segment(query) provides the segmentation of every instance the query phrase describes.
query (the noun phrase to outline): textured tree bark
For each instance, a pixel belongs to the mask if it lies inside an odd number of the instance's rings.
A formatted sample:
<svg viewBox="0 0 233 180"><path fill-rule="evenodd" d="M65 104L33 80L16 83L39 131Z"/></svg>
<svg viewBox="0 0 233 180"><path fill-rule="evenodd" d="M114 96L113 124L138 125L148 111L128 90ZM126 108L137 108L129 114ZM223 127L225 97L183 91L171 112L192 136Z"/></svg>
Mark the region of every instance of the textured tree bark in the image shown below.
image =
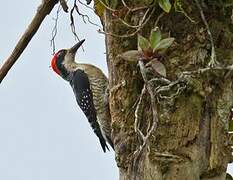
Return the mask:
<svg viewBox="0 0 233 180"><path fill-rule="evenodd" d="M141 142L134 130L134 123L135 119L134 114L136 105L144 83L136 63L131 63L123 60L118 55L128 50L137 49L137 36L122 38L106 34L107 63L108 62L110 86L110 106L112 121L113 132L112 134L115 146L116 158L120 173L120 180L129 180L133 179L140 180L213 180L221 180L225 179L227 165L231 157L231 150L228 144L228 136L227 132L230 108L232 107L233 99L233 95L232 72L221 70L210 70L183 76L185 80L185 90L172 98L161 98L157 105L158 117L159 119L158 126L146 146L135 170L135 152L140 146ZM164 56L162 61L165 65L167 70L167 78L172 81L177 80L184 71L192 71L206 67L211 55L211 47L210 40L196 4L192 1L184 1L182 6L186 13L186 16L173 10L169 14L165 14L160 20L158 24L163 33L170 33L170 36L175 38L175 43ZM208 5L208 1L203 8L205 14L213 36L218 60L221 65L228 65L233 64L232 42L233 38L233 28L230 17L231 15L231 9L223 8L219 1L215 1ZM106 33L117 34L124 34L133 30L121 23L118 18L114 17L111 10L106 10L104 17L101 18L104 25L104 29ZM145 133L148 126L150 126L152 117L150 103L150 99L147 97L142 116L141 127ZM148 37L151 29L154 28L155 21L162 11L159 7L155 7L156 9L146 26L138 32L145 37ZM131 15L127 20L132 23L139 22L145 12L145 8ZM146 5L147 1L130 0L126 2L132 7L140 7ZM164 96L168 97L174 95L176 91L172 88L165 92ZM117 8L120 17L124 12L123 4L119 2ZM192 18L193 22L188 19Z"/></svg>

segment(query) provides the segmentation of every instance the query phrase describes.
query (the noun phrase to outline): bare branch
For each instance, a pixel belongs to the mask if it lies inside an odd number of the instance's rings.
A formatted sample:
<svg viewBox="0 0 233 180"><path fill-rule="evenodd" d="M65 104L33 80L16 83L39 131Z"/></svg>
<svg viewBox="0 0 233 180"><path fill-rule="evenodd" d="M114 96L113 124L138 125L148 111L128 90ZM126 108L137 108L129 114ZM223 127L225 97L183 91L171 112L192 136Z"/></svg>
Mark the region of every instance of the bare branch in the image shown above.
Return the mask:
<svg viewBox="0 0 233 180"><path fill-rule="evenodd" d="M107 9L114 12L114 11L118 11L115 9L113 9L105 4L102 0L101 0L98 1Z"/></svg>
<svg viewBox="0 0 233 180"><path fill-rule="evenodd" d="M146 9L150 7L151 7L155 6L153 4L149 6L144 6L132 8L127 5L125 1L126 0L121 0L122 4L131 12L140 11L138 10Z"/></svg>
<svg viewBox="0 0 233 180"><path fill-rule="evenodd" d="M19 40L13 51L10 56L9 56L1 67L0 70L0 83L1 83L3 79L4 79L8 72L14 64L16 62L27 46L32 38L36 33L44 19L52 10L54 6L58 3L58 0L43 0L41 5L39 6L37 11L34 17L26 30Z"/></svg>
<svg viewBox="0 0 233 180"><path fill-rule="evenodd" d="M71 25L70 23L71 29L71 30L73 34L75 37L75 39L79 40L79 38L76 32L76 30L74 20L73 13L76 7L77 7L76 2L76 0L74 2L74 4L70 12L70 17Z"/></svg>
<svg viewBox="0 0 233 180"><path fill-rule="evenodd" d="M95 11L94 8L91 7L87 5L79 0L78 1L79 3L89 9L93 11L94 12Z"/></svg>
<svg viewBox="0 0 233 180"><path fill-rule="evenodd" d="M79 38L76 32L75 23L75 21L73 15L73 14L75 10L78 14L79 15L82 17L84 23L86 23L86 21L93 25L99 27L97 28L101 28L102 27L97 24L91 21L88 15L84 14L82 14L79 10L78 6L77 5L77 0L74 0L74 3L72 8L70 12L70 18L71 24L70 24L72 32L75 37L75 39L79 40ZM81 3L82 5L84 4L82 3ZM80 0L79 2L81 2Z"/></svg>
<svg viewBox="0 0 233 180"><path fill-rule="evenodd" d="M68 13L68 6L65 0L59 0L63 10L67 13Z"/></svg>
<svg viewBox="0 0 233 180"><path fill-rule="evenodd" d="M119 35L115 34L102 31L99 28L98 32L102 34L109 35L114 37L125 38L131 37L137 34L147 23L150 19L155 10L155 8L152 9L150 14L148 16L147 18L147 14L149 13L150 9L151 8L148 8L139 24L140 25L138 25L134 27L138 27L134 32L129 34Z"/></svg>

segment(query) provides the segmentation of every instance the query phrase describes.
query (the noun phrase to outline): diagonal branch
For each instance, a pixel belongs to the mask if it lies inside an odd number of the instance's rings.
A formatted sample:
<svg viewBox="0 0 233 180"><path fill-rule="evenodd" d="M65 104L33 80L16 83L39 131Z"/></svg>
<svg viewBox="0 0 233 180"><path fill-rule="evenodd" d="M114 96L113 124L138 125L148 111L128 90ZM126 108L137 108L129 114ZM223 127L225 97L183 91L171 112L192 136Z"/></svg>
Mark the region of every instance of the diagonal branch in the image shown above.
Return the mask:
<svg viewBox="0 0 233 180"><path fill-rule="evenodd" d="M65 0L60 0L60 2L61 6L64 11L64 12L68 13L68 6Z"/></svg>
<svg viewBox="0 0 233 180"><path fill-rule="evenodd" d="M9 56L1 67L0 70L0 83L1 83L3 79L4 79L8 72L14 64L16 62L27 46L32 38L35 34L39 28L45 17L51 12L53 8L58 2L58 0L42 0L42 2L37 11L34 17L26 30L19 40L13 51L10 56Z"/></svg>

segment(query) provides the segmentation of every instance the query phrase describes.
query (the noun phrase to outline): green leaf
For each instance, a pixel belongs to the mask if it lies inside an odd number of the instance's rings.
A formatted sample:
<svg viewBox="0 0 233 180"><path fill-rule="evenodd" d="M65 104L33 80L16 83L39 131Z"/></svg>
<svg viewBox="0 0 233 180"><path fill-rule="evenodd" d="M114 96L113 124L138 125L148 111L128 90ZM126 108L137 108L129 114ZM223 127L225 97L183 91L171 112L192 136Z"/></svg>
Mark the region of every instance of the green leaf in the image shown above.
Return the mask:
<svg viewBox="0 0 233 180"><path fill-rule="evenodd" d="M138 49L140 50L141 48L142 51L146 51L150 49L151 49L151 45L149 41L147 39L140 35L138 35Z"/></svg>
<svg viewBox="0 0 233 180"><path fill-rule="evenodd" d="M151 66L154 71L160 75L164 77L166 77L166 68L163 63L162 63L156 59L152 59L149 63L146 64L146 67Z"/></svg>
<svg viewBox="0 0 233 180"><path fill-rule="evenodd" d="M162 50L166 49L171 46L171 45L174 41L176 39L172 38L167 38L162 40L161 40L156 46L153 50L153 52L160 50Z"/></svg>
<svg viewBox="0 0 233 180"><path fill-rule="evenodd" d="M158 43L161 39L161 32L157 26L156 28L152 29L150 36L150 41L152 48L155 48Z"/></svg>
<svg viewBox="0 0 233 180"><path fill-rule="evenodd" d="M143 55L142 51L134 50L131 50L127 51L119 55L122 59L127 60L125 61L135 62L139 61L143 56Z"/></svg>
<svg viewBox="0 0 233 180"><path fill-rule="evenodd" d="M169 13L171 8L171 4L169 0L159 0L158 3L159 1L159 6L167 13Z"/></svg>

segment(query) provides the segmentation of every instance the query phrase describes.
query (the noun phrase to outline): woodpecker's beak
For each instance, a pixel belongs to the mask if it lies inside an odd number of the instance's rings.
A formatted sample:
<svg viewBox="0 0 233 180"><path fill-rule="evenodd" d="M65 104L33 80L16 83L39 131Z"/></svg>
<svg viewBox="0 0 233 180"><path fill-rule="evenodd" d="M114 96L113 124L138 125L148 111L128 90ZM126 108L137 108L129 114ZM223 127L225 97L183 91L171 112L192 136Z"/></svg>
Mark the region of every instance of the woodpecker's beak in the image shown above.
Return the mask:
<svg viewBox="0 0 233 180"><path fill-rule="evenodd" d="M70 52L73 54L75 54L81 45L84 43L85 39L82 40L77 43L72 47L70 48Z"/></svg>

